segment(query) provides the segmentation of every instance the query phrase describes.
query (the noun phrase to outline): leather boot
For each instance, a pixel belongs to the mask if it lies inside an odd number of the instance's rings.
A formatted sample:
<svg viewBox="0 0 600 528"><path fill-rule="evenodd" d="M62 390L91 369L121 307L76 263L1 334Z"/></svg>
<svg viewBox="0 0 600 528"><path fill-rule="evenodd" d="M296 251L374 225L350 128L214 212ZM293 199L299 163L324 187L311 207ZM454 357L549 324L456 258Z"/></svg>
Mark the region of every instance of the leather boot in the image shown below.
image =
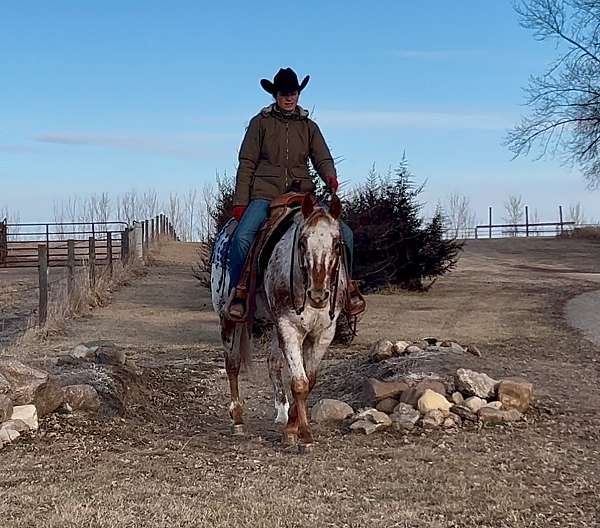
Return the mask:
<svg viewBox="0 0 600 528"><path fill-rule="evenodd" d="M232 291L224 308L224 316L228 319L235 322L245 322L247 318L247 293L245 289L237 287Z"/></svg>
<svg viewBox="0 0 600 528"><path fill-rule="evenodd" d="M348 316L356 316L364 312L366 308L366 302L359 289L356 281L350 279L348 284L347 295L347 310Z"/></svg>

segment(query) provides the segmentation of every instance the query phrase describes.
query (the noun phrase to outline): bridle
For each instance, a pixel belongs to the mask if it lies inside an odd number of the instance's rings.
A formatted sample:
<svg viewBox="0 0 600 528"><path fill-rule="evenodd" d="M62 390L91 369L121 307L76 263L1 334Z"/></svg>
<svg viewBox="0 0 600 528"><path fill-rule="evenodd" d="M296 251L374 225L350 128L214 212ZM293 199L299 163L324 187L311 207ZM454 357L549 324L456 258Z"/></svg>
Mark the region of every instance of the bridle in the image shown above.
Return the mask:
<svg viewBox="0 0 600 528"><path fill-rule="evenodd" d="M297 307L294 286L294 273L296 257L296 249L299 243L298 236L302 224L298 222L295 227L293 237L289 278L292 307L297 315L301 315L305 311L308 292L308 271L304 263L304 259L299 258L298 261L302 276L303 290L302 302L301 306ZM345 259L345 249L340 235L340 249L337 255L332 275L333 279L333 289L329 312L330 320L334 320L338 293L339 289L339 276L342 259ZM315 210L303 223L306 224L317 214L321 213Z"/></svg>

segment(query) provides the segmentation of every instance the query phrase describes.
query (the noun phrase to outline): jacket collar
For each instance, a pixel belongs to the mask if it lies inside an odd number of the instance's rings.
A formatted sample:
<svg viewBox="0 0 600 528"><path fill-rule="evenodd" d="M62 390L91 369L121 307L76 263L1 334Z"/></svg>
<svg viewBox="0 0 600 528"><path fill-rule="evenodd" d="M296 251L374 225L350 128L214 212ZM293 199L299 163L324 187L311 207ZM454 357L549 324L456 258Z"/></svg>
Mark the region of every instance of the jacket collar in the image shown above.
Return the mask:
<svg viewBox="0 0 600 528"><path fill-rule="evenodd" d="M266 107L261 110L261 114L266 117L268 116L272 116L278 119L283 120L289 119L290 120L304 120L308 118L309 112L305 109L298 105L293 113L288 114L284 113L277 107L276 103L272 103L272 104Z"/></svg>

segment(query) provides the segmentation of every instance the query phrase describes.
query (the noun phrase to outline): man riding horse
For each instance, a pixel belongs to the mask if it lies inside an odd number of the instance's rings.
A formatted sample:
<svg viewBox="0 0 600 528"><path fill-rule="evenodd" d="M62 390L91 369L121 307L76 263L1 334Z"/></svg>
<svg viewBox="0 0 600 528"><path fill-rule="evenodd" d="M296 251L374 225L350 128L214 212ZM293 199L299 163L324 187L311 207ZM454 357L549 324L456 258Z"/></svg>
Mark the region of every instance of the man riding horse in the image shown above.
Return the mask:
<svg viewBox="0 0 600 528"><path fill-rule="evenodd" d="M296 73L290 68L279 70L272 81L261 79L261 85L276 101L262 109L260 113L251 119L240 149L235 191L233 216L238 222L232 241L229 256L230 295L225 310L226 317L234 321L245 321L248 311L247 301L248 289L246 284L240 284L251 247L261 227L269 216L271 200L291 191L313 193L315 186L308 169L308 159L333 194L338 191L338 181L334 162L329 149L317 124L308 117L308 112L298 105L299 96L309 81L308 75L299 83ZM349 280L347 311L349 316L356 316L365 310L365 302L354 281ZM353 237L350 228L342 223L341 230L347 252L347 270L350 275L353 250Z"/></svg>

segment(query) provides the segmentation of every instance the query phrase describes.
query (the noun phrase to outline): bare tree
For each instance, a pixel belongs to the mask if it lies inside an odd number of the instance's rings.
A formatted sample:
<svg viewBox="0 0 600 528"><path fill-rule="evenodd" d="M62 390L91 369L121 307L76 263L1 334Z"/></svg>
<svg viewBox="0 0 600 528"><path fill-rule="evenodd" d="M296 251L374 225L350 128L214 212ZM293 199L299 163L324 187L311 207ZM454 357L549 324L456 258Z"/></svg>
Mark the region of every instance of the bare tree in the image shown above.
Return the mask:
<svg viewBox="0 0 600 528"><path fill-rule="evenodd" d="M537 224L541 222L538 210L534 209L531 222L533 224ZM538 226L534 226L529 228L530 234L533 234L534 236L538 236L540 235L539 228Z"/></svg>
<svg viewBox="0 0 600 528"><path fill-rule="evenodd" d="M196 221L197 205L197 189L189 189L184 196L185 221L183 225L182 235L185 241L192 241L194 234L194 226Z"/></svg>
<svg viewBox="0 0 600 528"><path fill-rule="evenodd" d="M140 213L143 219L151 219L155 217L158 213L158 197L157 193L155 189L149 189L142 194L140 205Z"/></svg>
<svg viewBox="0 0 600 528"><path fill-rule="evenodd" d="M141 220L139 213L139 202L136 190L131 190L124 193L117 198L117 214L118 220L125 221L130 225L136 220Z"/></svg>
<svg viewBox="0 0 600 528"><path fill-rule="evenodd" d="M581 225L586 223L584 213L583 207L581 203L582 202L578 202L574 205L569 205L569 221L575 222L575 225Z"/></svg>
<svg viewBox="0 0 600 528"><path fill-rule="evenodd" d="M453 193L449 195L445 206L441 207L447 220L453 238L459 238L460 234L462 238L466 238L469 230L475 226L475 214L471 207L469 198L464 195Z"/></svg>
<svg viewBox="0 0 600 528"><path fill-rule="evenodd" d="M513 236L517 236L518 232L518 227L515 225L523 223L524 210L524 206L522 198L520 195L509 195L508 199L504 203L505 215L504 220L506 224L510 224L514 227L509 227L507 233Z"/></svg>
<svg viewBox="0 0 600 528"><path fill-rule="evenodd" d="M532 111L508 134L506 142L515 155L529 154L532 148L538 150L539 158L549 154L559 154L564 161L580 167L590 188L600 188L600 3L596 0L517 0L515 8L520 17L522 26L531 31L536 40L553 40L563 53L543 74L531 77L527 91L527 102Z"/></svg>
<svg viewBox="0 0 600 528"><path fill-rule="evenodd" d="M164 208L169 219L174 228L177 233L181 233L181 201L178 194L171 192L169 195L169 200Z"/></svg>

